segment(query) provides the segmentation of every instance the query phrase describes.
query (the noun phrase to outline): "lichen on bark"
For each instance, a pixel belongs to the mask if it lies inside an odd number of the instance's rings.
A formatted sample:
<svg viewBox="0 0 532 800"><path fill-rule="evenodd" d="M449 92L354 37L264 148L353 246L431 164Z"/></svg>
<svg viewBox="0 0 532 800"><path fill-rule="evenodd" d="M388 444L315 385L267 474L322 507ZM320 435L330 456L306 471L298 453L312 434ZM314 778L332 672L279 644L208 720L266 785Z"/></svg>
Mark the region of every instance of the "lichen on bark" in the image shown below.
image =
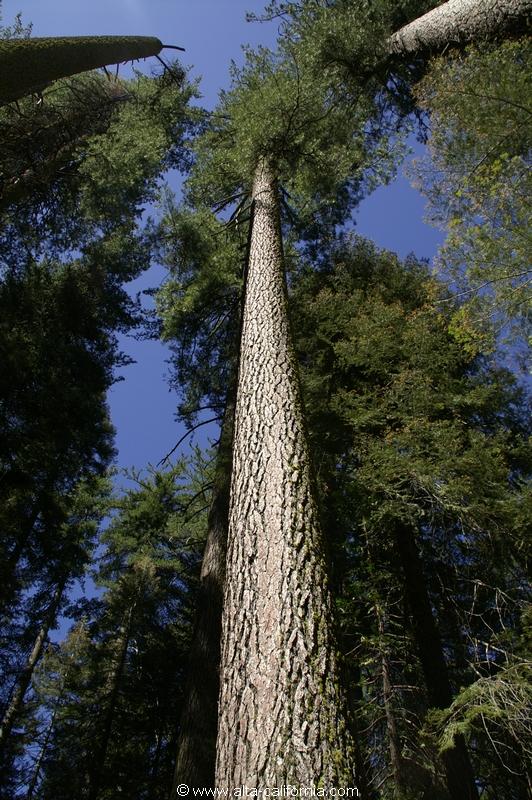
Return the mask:
<svg viewBox="0 0 532 800"><path fill-rule="evenodd" d="M0 40L0 104L8 103L34 91L38 90L55 80L107 65L157 55L164 45L156 37L136 36L88 36L84 37L39 37L24 39Z"/></svg>

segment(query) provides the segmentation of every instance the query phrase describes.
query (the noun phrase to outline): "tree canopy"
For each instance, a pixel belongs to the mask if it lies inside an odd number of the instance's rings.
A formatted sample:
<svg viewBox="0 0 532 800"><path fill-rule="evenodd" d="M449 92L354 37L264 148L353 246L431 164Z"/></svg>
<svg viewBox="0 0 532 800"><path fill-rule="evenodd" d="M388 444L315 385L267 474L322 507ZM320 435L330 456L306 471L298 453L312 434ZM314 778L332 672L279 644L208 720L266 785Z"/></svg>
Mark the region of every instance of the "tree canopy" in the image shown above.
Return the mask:
<svg viewBox="0 0 532 800"><path fill-rule="evenodd" d="M526 343L505 334L525 331L529 320L528 213L528 2L478 2L272 1L257 18L278 20L277 46L246 49L214 111L195 106L199 89L178 61L126 79L86 68L155 52L162 44L149 36L104 40L38 40L18 21L0 34L0 58L65 46L66 61L53 57L35 85L30 57L5 77L0 99L14 100L10 75L32 93L0 107L0 671L0 796L6 800L168 798L183 784L199 788L307 784L322 792L342 782L370 800L524 800L530 789L530 405L519 364ZM118 470L107 393L128 361L118 342L123 334L151 336L169 345L170 385L184 433L157 466ZM402 260L355 233L357 207L374 188L390 181L403 162L406 136L415 129L428 146L421 163L410 168L448 238L431 267L413 254ZM146 305L127 285L156 262L166 273ZM190 448L188 436L208 425L218 442ZM164 180L171 169L185 176L181 197Z"/></svg>

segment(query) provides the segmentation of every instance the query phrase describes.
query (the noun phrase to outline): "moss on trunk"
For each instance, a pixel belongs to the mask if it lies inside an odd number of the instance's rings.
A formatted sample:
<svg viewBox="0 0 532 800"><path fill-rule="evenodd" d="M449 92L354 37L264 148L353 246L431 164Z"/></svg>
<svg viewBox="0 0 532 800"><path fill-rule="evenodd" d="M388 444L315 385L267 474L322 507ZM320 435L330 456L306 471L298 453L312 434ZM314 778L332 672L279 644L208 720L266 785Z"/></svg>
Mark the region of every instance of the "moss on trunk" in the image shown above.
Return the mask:
<svg viewBox="0 0 532 800"><path fill-rule="evenodd" d="M93 36L91 37L67 37L35 38L0 41L0 104L8 103L43 87L55 80L107 65L157 55L164 45L156 37L132 36Z"/></svg>

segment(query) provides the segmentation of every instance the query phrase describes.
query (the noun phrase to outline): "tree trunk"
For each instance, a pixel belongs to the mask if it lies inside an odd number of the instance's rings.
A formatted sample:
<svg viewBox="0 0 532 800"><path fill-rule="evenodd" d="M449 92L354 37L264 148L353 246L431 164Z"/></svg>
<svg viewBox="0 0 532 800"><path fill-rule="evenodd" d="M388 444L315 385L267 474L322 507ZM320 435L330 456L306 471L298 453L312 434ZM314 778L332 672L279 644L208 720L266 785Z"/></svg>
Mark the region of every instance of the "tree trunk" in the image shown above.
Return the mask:
<svg viewBox="0 0 532 800"><path fill-rule="evenodd" d="M448 47L489 39L507 38L526 34L529 29L532 9L532 0L449 0L405 26L391 36L388 42L388 50L394 54L408 54L417 55L428 52L438 52Z"/></svg>
<svg viewBox="0 0 532 800"><path fill-rule="evenodd" d="M359 796L365 800L376 800L375 792L370 787L372 781L370 773L371 766L362 746L363 737L357 717L358 712L363 702L363 694L361 688L361 677L359 665L355 662L354 664L344 664L344 668L349 670L351 677L351 687L348 691L348 702L351 725L351 729L355 738L354 745L354 758L356 779Z"/></svg>
<svg viewBox="0 0 532 800"><path fill-rule="evenodd" d="M0 106L42 88L52 81L86 71L121 62L158 55L163 46L159 39L154 37L132 36L91 36L86 37L61 37L17 39L0 41Z"/></svg>
<svg viewBox="0 0 532 800"><path fill-rule="evenodd" d="M56 713L55 710L50 718L42 745L37 759L34 768L26 797L26 800L33 800L35 791L39 780L42 764L48 747L55 722Z"/></svg>
<svg viewBox="0 0 532 800"><path fill-rule="evenodd" d="M130 606L125 614L117 637L106 688L104 703L104 711L97 729L97 739L92 760L92 765L89 776L88 800L97 800L100 792L102 774L105 765L117 703L121 680L127 655L127 651L131 635L131 628L133 615L137 599Z"/></svg>
<svg viewBox="0 0 532 800"><path fill-rule="evenodd" d="M412 617L413 631L426 684L430 705L440 709L447 708L452 702L453 696L441 640L432 609L420 558L413 530L405 524L396 528L396 545L403 571L405 592ZM442 759L445 771L447 786L452 800L478 800L478 794L470 761L465 742L462 736L458 735L454 740L454 747L444 752Z"/></svg>
<svg viewBox="0 0 532 800"><path fill-rule="evenodd" d="M234 387L226 404L218 451L212 503L208 520L208 532L202 564L195 629L189 659L189 672L180 724L174 780L170 798L175 799L178 784L185 784L192 788L214 787L218 711L220 648L227 540L233 433L234 429Z"/></svg>
<svg viewBox="0 0 532 800"><path fill-rule="evenodd" d="M395 798L405 798L408 786L408 782L404 774L405 770L400 739L398 734L392 698L393 694L393 688L390 665L385 642L385 623L383 613L377 605L375 609L377 618L380 637L381 665L382 671L383 701L386 719L386 725L388 740Z"/></svg>
<svg viewBox="0 0 532 800"><path fill-rule="evenodd" d="M331 625L332 609L305 430L296 362L289 328L281 236L278 192L273 167L263 159L256 170L253 191L252 231L243 319L233 455L226 586L224 603L216 783L217 787L298 785L353 786L353 749L348 730L346 705L339 686L339 668Z"/></svg>
<svg viewBox="0 0 532 800"><path fill-rule="evenodd" d="M66 579L62 579L57 586L51 602L47 609L45 617L36 637L32 650L19 676L10 701L0 725L0 754L4 751L10 734L20 710L27 690L31 681L35 667L40 659L49 631L56 617L66 584Z"/></svg>

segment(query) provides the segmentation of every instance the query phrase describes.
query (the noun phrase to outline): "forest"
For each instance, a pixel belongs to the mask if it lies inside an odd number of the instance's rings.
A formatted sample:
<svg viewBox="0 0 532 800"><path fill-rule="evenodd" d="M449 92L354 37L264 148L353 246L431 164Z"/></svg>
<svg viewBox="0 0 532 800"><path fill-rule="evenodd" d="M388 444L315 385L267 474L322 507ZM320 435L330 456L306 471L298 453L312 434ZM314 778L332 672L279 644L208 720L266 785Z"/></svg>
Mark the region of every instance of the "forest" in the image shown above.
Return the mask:
<svg viewBox="0 0 532 800"><path fill-rule="evenodd" d="M531 86L530 0L267 0L252 24L276 23L276 47L247 47L214 111L202 107L200 82L177 53L187 42L162 42L150 36L34 38L28 19L0 21L0 800L169 800L176 797L359 797L363 800L530 800L532 796L532 617L529 572L532 520L529 351L531 342L530 180ZM130 360L119 345L122 334L166 343L171 353L169 384L185 434L158 464L121 473L108 393ZM362 201L401 170L409 138L424 144L423 157L408 168L445 240L432 264L412 254L404 259L358 234L352 222ZM164 267L164 280L150 291L149 306L126 288L154 264ZM217 440L200 447L190 436L210 424ZM169 173L182 175L183 191L171 189ZM134 61L129 74L114 67Z"/></svg>

